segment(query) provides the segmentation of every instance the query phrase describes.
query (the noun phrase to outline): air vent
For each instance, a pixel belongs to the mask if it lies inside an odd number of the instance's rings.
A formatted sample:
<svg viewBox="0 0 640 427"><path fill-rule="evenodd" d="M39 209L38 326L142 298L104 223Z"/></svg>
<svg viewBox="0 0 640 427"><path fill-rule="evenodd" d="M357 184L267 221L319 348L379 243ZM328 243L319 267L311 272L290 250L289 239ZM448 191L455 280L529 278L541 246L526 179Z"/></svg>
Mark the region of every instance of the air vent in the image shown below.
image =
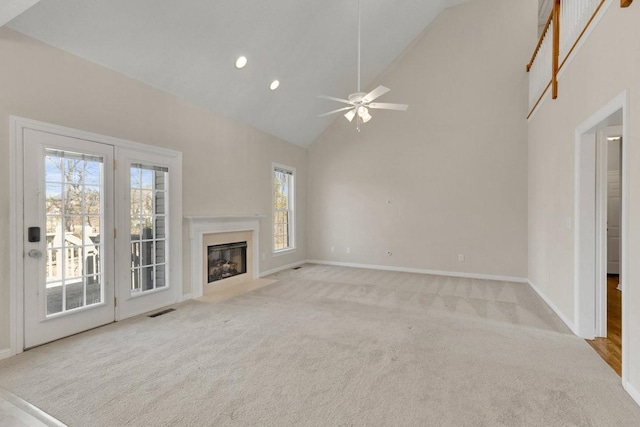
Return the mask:
<svg viewBox="0 0 640 427"><path fill-rule="evenodd" d="M175 311L175 309L174 308L170 308L150 315L147 317L153 318L166 314L170 312Z"/></svg>

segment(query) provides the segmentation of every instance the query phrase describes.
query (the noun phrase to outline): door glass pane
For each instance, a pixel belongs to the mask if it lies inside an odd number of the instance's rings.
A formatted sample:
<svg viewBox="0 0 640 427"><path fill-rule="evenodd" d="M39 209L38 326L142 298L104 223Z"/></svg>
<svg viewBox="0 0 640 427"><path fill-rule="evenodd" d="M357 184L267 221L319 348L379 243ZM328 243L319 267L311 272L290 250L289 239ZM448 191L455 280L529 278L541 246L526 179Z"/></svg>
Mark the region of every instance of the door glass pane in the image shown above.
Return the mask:
<svg viewBox="0 0 640 427"><path fill-rule="evenodd" d="M165 286L165 266L163 265L158 265L157 267L156 265L155 279L155 283L156 287L161 287Z"/></svg>
<svg viewBox="0 0 640 427"><path fill-rule="evenodd" d="M84 185L84 210L87 214L91 214L95 215L100 213L101 192L99 186L94 186Z"/></svg>
<svg viewBox="0 0 640 427"><path fill-rule="evenodd" d="M83 203L82 204L83 194L83 189L81 185L77 184L65 184L64 189L63 199L64 203L63 206L65 215L77 215L82 213Z"/></svg>
<svg viewBox="0 0 640 427"><path fill-rule="evenodd" d="M51 283L47 285L46 293L47 303L47 315L59 313L63 311L62 303L63 299L62 293L63 291L63 287L61 282L56 283Z"/></svg>
<svg viewBox="0 0 640 427"><path fill-rule="evenodd" d="M142 239L145 240L153 239L154 238L154 234L152 226L153 224L153 216L144 216L139 219L141 219L142 235Z"/></svg>
<svg viewBox="0 0 640 427"><path fill-rule="evenodd" d="M131 271L131 290L132 294L140 291L140 270L141 269L133 267Z"/></svg>
<svg viewBox="0 0 640 427"><path fill-rule="evenodd" d="M140 271L141 291L146 291L154 289L153 271L153 267L142 267Z"/></svg>
<svg viewBox="0 0 640 427"><path fill-rule="evenodd" d="M154 211L153 209L152 192L152 191L145 190L141 190L140 192L141 202L140 200L141 206L141 210L144 215L152 215Z"/></svg>
<svg viewBox="0 0 640 427"><path fill-rule="evenodd" d="M46 239L46 308L47 316L103 302L102 273L100 254L105 245L100 236L104 221L103 190L103 158L77 153L53 150L47 150L45 157L45 179Z"/></svg>
<svg viewBox="0 0 640 427"><path fill-rule="evenodd" d="M165 190L165 171L155 171L155 184L156 190L160 191Z"/></svg>
<svg viewBox="0 0 640 427"><path fill-rule="evenodd" d="M167 249L168 197L167 185L168 175L168 168L151 165L133 164L130 171L131 253L131 293L135 294L168 286L166 278Z"/></svg>

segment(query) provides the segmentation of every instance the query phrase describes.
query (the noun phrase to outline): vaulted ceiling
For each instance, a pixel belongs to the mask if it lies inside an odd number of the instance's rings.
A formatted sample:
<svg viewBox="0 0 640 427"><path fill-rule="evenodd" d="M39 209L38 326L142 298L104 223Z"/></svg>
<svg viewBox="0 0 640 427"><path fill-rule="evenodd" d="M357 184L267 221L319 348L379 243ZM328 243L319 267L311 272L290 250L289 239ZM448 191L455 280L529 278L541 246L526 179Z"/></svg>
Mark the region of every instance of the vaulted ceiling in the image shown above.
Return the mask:
<svg viewBox="0 0 640 427"><path fill-rule="evenodd" d="M344 106L316 97L322 94L344 98L357 90L357 0L10 0L2 0L13 4L16 17L7 24L10 28L209 109L301 146L309 146L337 117L317 118L318 114ZM444 9L469 0L362 0L362 85L364 91ZM248 65L240 71L234 67L235 59L241 55L248 56ZM393 90L379 99L383 102L403 102L393 98ZM281 87L272 92L268 86L275 78L281 82Z"/></svg>

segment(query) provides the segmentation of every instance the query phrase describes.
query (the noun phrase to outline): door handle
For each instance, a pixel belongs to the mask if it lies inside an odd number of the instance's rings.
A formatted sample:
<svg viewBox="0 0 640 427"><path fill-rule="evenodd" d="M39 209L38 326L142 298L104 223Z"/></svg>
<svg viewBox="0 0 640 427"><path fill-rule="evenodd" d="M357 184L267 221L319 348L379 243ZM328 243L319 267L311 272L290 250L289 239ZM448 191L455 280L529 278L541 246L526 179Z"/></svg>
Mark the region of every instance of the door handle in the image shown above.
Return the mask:
<svg viewBox="0 0 640 427"><path fill-rule="evenodd" d="M41 251L40 251L36 249L32 249L28 252L28 256L37 259L41 257L42 255Z"/></svg>

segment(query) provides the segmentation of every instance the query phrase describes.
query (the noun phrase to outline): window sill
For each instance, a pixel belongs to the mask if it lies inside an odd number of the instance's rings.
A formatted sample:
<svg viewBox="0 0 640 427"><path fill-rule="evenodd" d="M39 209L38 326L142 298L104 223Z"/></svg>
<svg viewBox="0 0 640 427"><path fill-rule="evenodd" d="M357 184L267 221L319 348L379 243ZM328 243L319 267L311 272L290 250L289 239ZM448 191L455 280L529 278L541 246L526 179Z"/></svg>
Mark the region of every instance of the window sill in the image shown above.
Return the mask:
<svg viewBox="0 0 640 427"><path fill-rule="evenodd" d="M281 250L273 251L273 256L280 256L289 254L297 252L295 247L292 248L282 249Z"/></svg>

